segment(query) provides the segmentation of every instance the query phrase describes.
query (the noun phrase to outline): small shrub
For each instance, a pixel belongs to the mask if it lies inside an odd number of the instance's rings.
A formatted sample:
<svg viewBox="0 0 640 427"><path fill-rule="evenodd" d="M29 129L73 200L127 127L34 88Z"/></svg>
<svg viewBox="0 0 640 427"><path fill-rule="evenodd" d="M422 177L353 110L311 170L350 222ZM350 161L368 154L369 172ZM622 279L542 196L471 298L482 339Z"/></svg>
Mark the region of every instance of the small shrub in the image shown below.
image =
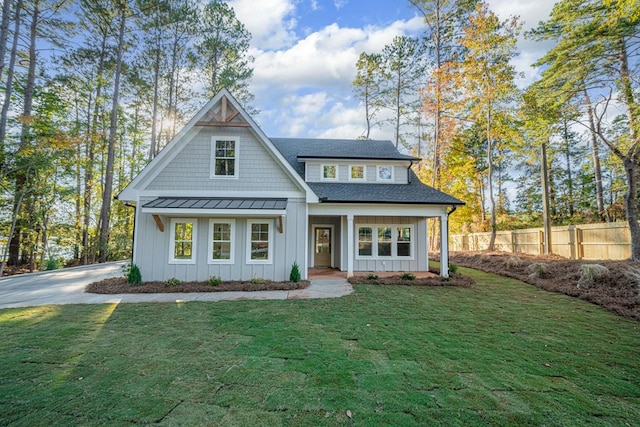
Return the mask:
<svg viewBox="0 0 640 427"><path fill-rule="evenodd" d="M457 265L453 264L449 264L449 271L451 274L455 274L457 273L459 269Z"/></svg>
<svg viewBox="0 0 640 427"><path fill-rule="evenodd" d="M594 284L596 281L606 277L609 275L609 269L603 265L597 264L584 264L580 266L581 276L578 282L577 287L579 288L583 286L587 287Z"/></svg>
<svg viewBox="0 0 640 427"><path fill-rule="evenodd" d="M373 273L369 273L367 277L367 280L376 280L380 277L377 274Z"/></svg>
<svg viewBox="0 0 640 427"><path fill-rule="evenodd" d="M142 282L142 278L140 270L138 266L134 264L132 266L131 264L126 275L126 279L127 283L135 286L136 285L140 285Z"/></svg>
<svg viewBox="0 0 640 427"><path fill-rule="evenodd" d="M255 277L251 279L251 283L254 284L264 284L266 279Z"/></svg>
<svg viewBox="0 0 640 427"><path fill-rule="evenodd" d="M401 277L402 280L415 280L416 277L415 274L408 272L406 272L402 274Z"/></svg>
<svg viewBox="0 0 640 427"><path fill-rule="evenodd" d="M60 260L61 259L54 258L50 258L45 261L45 270L56 270L62 268L62 264Z"/></svg>
<svg viewBox="0 0 640 427"><path fill-rule="evenodd" d="M534 263L529 265L525 270L529 273L529 277L534 278L541 278L545 277L548 273L549 268L547 263Z"/></svg>
<svg viewBox="0 0 640 427"><path fill-rule="evenodd" d="M294 262L291 269L289 280L292 282L299 282L301 279L301 274L297 262Z"/></svg>
<svg viewBox="0 0 640 427"><path fill-rule="evenodd" d="M209 278L208 283L211 286L217 286L221 284L222 283L222 279L220 277L216 276L213 276Z"/></svg>
<svg viewBox="0 0 640 427"><path fill-rule="evenodd" d="M182 284L182 283L179 279L175 278L170 278L164 283L169 286L178 286Z"/></svg>
<svg viewBox="0 0 640 427"><path fill-rule="evenodd" d="M484 263L484 262L488 262L492 259L491 258L488 254L483 254L485 253L481 254L480 253L479 260Z"/></svg>
<svg viewBox="0 0 640 427"><path fill-rule="evenodd" d="M523 264L520 258L516 256L511 256L507 258L505 262L505 266L506 268L511 270L519 267Z"/></svg>
<svg viewBox="0 0 640 427"><path fill-rule="evenodd" d="M631 286L635 287L640 289L640 269L632 267L631 267L624 271L624 273L625 277L631 282Z"/></svg>

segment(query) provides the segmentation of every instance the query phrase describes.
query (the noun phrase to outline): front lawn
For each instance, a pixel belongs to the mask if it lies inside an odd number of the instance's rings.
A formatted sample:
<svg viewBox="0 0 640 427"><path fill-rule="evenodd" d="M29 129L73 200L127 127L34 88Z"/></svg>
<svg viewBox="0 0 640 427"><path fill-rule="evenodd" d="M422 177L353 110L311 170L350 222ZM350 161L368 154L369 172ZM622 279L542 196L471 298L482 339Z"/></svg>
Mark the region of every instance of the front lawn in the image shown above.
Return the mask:
<svg viewBox="0 0 640 427"><path fill-rule="evenodd" d="M347 297L322 300L242 301L203 303L50 306L0 310L0 419L3 425L15 426L156 424L193 426L198 425L310 425L559 425L635 425L640 416L640 323L620 317L587 302L540 290L513 280L461 268L477 280L471 288L360 285Z"/></svg>

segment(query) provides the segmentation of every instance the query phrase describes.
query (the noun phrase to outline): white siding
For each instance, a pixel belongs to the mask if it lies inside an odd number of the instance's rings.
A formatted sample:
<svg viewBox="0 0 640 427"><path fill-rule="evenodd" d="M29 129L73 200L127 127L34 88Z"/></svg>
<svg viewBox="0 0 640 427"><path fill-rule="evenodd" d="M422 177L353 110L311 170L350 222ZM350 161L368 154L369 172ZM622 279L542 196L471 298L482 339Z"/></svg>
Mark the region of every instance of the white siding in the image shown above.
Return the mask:
<svg viewBox="0 0 640 427"><path fill-rule="evenodd" d="M428 271L427 254L427 230L425 218L407 217L374 217L356 216L354 220L354 250L357 251L357 244L358 238L357 234L359 225L413 225L413 256L411 260L391 259L357 259L354 253L354 271L375 271L379 272L388 271Z"/></svg>
<svg viewBox="0 0 640 427"><path fill-rule="evenodd" d="M159 174L146 186L145 190L193 190L214 191L218 190L229 191L279 191L288 192L300 190L293 180L248 129L244 128L226 128L222 129L207 127L203 127L193 138ZM238 178L210 178L211 145L212 136L227 136L235 136L239 138L238 151Z"/></svg>
<svg viewBox="0 0 640 427"><path fill-rule="evenodd" d="M285 218L283 224L283 233L278 232L278 222L277 218L235 218L235 243L234 264L207 264L208 257L209 217L198 217L197 245L195 249L196 263L191 265L169 264L170 243L169 239L171 218L167 216L160 216L165 226L164 233L159 230L150 214L139 214L139 221L136 225L136 258L134 262L140 267L143 281L165 281L170 278L174 277L182 281L205 281L214 276L219 276L224 280L249 280L253 278L260 278L279 281L288 280L292 264L297 261L302 271L305 267L305 234L299 231L305 229L306 218L305 199L289 199ZM268 264L250 264L246 263L247 245L247 223L248 219L258 219L271 223L273 251L272 262Z"/></svg>

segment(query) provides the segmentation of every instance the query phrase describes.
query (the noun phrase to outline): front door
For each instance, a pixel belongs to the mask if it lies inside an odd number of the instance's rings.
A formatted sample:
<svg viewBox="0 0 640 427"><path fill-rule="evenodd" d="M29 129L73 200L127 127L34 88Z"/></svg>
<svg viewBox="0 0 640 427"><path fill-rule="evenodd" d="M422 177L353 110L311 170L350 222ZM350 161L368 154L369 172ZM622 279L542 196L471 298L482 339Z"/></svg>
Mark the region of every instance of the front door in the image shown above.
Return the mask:
<svg viewBox="0 0 640 427"><path fill-rule="evenodd" d="M331 250L332 252L331 243L332 239L331 232L331 228L327 227L319 227L315 229L315 248L314 261L315 267L331 267Z"/></svg>

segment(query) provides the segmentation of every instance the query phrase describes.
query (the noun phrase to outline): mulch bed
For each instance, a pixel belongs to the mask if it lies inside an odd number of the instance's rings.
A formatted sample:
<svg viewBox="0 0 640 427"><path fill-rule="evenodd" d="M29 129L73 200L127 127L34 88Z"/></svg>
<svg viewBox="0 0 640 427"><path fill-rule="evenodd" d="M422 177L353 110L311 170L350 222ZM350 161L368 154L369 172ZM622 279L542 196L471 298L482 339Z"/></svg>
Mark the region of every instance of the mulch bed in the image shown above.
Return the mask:
<svg viewBox="0 0 640 427"><path fill-rule="evenodd" d="M229 291L257 291L280 290L294 290L308 288L310 281L290 282L278 282L266 281L263 283L253 283L249 281L227 281L215 286L210 285L206 282L185 282L178 285L169 285L164 282L145 282L140 285L132 285L127 283L125 277L107 278L90 284L85 288L85 292L101 294L166 293L218 292Z"/></svg>
<svg viewBox="0 0 640 427"><path fill-rule="evenodd" d="M419 286L448 286L469 287L476 283L472 277L457 273L459 274L450 274L449 278L434 277L409 279L402 279L401 275L397 275L386 277L382 277L374 279L370 279L367 275L357 275L348 279L349 283L354 284L390 285ZM435 269L429 269L436 274L439 274L439 270Z"/></svg>
<svg viewBox="0 0 640 427"><path fill-rule="evenodd" d="M569 260L558 256L536 256L524 254L514 254L499 252L451 252L449 259L454 264L517 279L548 291L561 293L588 301L615 313L635 320L640 321L640 283L631 278L629 272L634 271L640 272L640 262L626 260L618 261ZM598 264L607 268L608 272L601 277L590 281L583 277L581 266L585 264ZM537 268L538 272L545 270L543 274L531 274Z"/></svg>

